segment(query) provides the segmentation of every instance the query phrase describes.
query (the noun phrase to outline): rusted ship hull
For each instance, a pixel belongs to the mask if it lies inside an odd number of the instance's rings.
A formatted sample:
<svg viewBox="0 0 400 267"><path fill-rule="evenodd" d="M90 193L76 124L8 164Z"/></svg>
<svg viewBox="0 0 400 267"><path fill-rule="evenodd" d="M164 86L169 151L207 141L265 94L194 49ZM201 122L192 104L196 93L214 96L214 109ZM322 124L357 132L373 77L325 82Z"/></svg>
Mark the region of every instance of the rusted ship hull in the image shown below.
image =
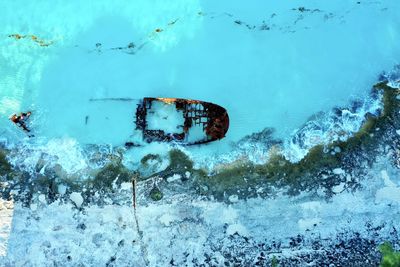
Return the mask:
<svg viewBox="0 0 400 267"><path fill-rule="evenodd" d="M138 104L136 112L136 129L143 131L143 140L148 143L155 142L175 142L184 145L202 144L218 140L224 138L229 128L229 117L226 109L218 105L207 102L195 100L171 98L156 98L146 97Z"/></svg>

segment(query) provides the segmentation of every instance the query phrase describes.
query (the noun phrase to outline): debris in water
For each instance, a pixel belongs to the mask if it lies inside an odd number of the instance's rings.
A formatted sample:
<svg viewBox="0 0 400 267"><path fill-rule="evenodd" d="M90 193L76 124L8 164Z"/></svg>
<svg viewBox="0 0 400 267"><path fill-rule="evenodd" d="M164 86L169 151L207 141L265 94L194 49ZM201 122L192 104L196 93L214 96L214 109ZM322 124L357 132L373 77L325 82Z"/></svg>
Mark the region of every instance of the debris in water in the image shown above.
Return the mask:
<svg viewBox="0 0 400 267"><path fill-rule="evenodd" d="M26 122L32 114L31 111L29 111L25 113L21 112L18 116L17 114L13 114L10 118L11 121L19 127L23 129L28 135L28 137L34 137L34 135L29 133L32 131L26 126Z"/></svg>
<svg viewBox="0 0 400 267"><path fill-rule="evenodd" d="M14 38L15 40L26 39L30 39L34 42L38 44L39 46L46 47L47 47L54 43L51 41L46 41L37 37L38 36L32 35L25 35L15 34L11 34L7 36L10 38Z"/></svg>

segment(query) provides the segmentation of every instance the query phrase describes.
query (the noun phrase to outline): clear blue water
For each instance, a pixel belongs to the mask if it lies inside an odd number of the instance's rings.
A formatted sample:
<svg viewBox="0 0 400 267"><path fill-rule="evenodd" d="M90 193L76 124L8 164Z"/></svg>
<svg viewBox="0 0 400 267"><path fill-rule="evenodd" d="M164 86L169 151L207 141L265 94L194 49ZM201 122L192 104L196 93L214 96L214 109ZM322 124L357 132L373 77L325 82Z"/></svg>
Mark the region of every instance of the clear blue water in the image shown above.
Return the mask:
<svg viewBox="0 0 400 267"><path fill-rule="evenodd" d="M1 4L2 10L9 10L2 18L0 61L0 124L3 129L2 136L18 143L25 135L8 122L8 116L21 111L33 110L32 127L38 140L43 143L52 139L71 138L81 144L96 143L122 145L133 132L134 103L89 103L89 98L124 97L138 99L147 96L197 99L216 103L227 108L231 119L231 127L226 138L206 147L187 149L194 159L202 160L209 155L234 159L231 145L245 136L268 127L275 128L275 137L287 140L313 115L321 111L328 112L334 107L348 105L352 99L367 99L372 84L383 70L390 70L398 61L400 54L398 46L400 35L396 1L373 2L358 2L339 1L334 3L306 2L279 2L267 3L260 0L249 6L242 3L185 1L149 3L145 1L136 1L129 4L121 0L109 7L105 3L91 4L38 1L35 5L15 1ZM28 36L32 34L51 45L43 47ZM11 34L29 35L19 40L7 36ZM146 154L154 148L137 151L137 155ZM86 115L90 117L91 126L84 125ZM134 42L136 49L130 50L125 47ZM326 141L322 139L314 144Z"/></svg>

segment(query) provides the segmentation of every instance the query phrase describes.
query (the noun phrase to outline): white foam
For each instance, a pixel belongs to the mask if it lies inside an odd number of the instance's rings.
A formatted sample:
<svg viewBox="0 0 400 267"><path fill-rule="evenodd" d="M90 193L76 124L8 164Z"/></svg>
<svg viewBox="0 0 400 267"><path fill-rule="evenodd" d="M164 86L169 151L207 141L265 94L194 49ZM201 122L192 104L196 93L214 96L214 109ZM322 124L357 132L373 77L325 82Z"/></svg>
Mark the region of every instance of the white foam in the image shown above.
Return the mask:
<svg viewBox="0 0 400 267"><path fill-rule="evenodd" d="M387 81L387 85L395 89L400 89L400 64L398 65L396 65L395 68L387 73L384 73L383 76Z"/></svg>
<svg viewBox="0 0 400 267"><path fill-rule="evenodd" d="M11 201L7 201L0 198L0 263L1 261L1 257L7 256L6 255L8 247L8 240L11 232L12 226L12 222L14 210L14 203L11 199Z"/></svg>
<svg viewBox="0 0 400 267"><path fill-rule="evenodd" d="M75 139L67 138L62 138L58 139L52 139L42 144L31 145L27 144L19 147L10 154L10 162L15 166L29 171L34 172L36 167L42 160L51 167L58 165L68 174L72 174L80 172L86 169L89 166L83 153L83 149Z"/></svg>
<svg viewBox="0 0 400 267"><path fill-rule="evenodd" d="M298 162L307 154L312 147L319 145L326 145L336 141L345 141L360 129L360 128L366 119L365 117L367 113L378 115L380 110L382 109L382 97L381 95L375 98L368 98L364 100L361 106L352 111L347 108L340 109L340 114L334 114L333 111L322 115L309 121L301 128L293 132L290 138L285 140L283 153L287 159L293 162Z"/></svg>

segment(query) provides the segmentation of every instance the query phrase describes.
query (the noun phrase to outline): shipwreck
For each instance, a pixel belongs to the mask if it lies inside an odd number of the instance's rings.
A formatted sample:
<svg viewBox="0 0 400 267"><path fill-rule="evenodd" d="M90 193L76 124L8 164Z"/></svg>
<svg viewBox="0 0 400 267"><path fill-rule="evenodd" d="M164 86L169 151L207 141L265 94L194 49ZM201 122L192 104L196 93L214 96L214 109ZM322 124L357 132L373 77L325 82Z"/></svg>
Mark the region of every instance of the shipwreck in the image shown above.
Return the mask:
<svg viewBox="0 0 400 267"><path fill-rule="evenodd" d="M229 117L226 109L218 105L211 103L202 101L176 98L160 98L146 97L141 100L137 106L135 123L136 129L142 131L143 135L143 140L148 143L155 142L173 142L185 145L191 145L207 143L224 138L229 128Z"/></svg>

